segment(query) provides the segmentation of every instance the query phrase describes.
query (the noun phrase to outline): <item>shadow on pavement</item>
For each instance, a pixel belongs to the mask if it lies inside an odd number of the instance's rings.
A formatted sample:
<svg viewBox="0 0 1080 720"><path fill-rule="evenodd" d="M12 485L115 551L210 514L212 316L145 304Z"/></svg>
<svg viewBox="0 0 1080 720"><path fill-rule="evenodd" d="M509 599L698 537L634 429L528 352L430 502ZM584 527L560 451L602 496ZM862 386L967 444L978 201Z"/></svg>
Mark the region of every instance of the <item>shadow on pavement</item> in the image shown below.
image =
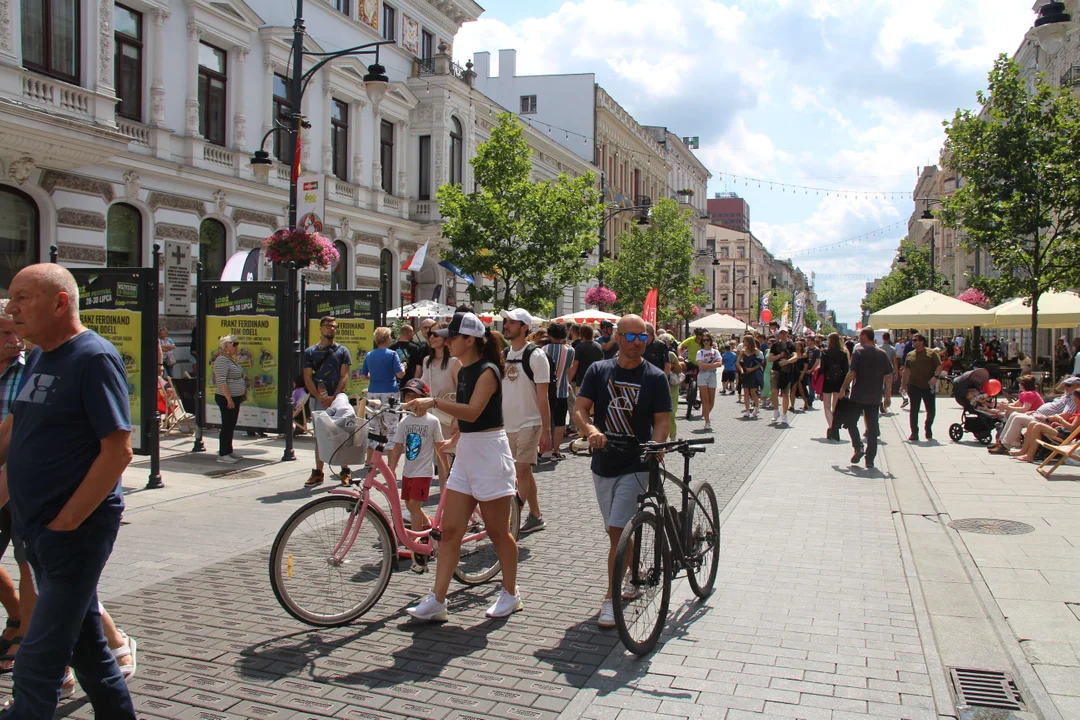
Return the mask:
<svg viewBox="0 0 1080 720"><path fill-rule="evenodd" d="M853 477L873 479L884 479L891 476L887 476L883 471L876 467L870 468L866 468L854 465L848 466L833 465L832 467L836 472Z"/></svg>

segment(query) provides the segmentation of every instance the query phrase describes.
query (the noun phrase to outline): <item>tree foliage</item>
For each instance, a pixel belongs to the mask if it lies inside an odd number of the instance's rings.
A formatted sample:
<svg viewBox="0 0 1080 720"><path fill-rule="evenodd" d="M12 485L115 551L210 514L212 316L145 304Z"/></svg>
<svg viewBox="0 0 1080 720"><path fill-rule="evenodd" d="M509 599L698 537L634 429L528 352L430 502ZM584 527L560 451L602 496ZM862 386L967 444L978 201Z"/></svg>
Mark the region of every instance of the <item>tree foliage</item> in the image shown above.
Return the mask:
<svg viewBox="0 0 1080 720"><path fill-rule="evenodd" d="M693 274L693 238L690 210L681 210L675 199L663 198L653 205L648 228L631 224L631 230L618 236L618 260L606 259L603 263L606 284L614 290L618 298L614 306L623 313L638 313L642 311L646 294L651 288L657 288L659 297L657 319L660 326L672 322L678 314L692 316L693 306L706 303L708 295L705 290L707 282L704 274Z"/></svg>
<svg viewBox="0 0 1080 720"><path fill-rule="evenodd" d="M958 111L952 121L945 123L947 139L945 149L951 166L965 182L952 196L944 199L943 224L962 230L965 247L987 251L1001 275L990 295L1020 295L1032 299L1032 331L1037 327L1036 302L1045 291L1065 289L1080 282L1080 103L1067 89L1051 86L1041 74L1030 88L1018 64L1002 54L989 75L989 93L977 93L984 112Z"/></svg>
<svg viewBox="0 0 1080 720"><path fill-rule="evenodd" d="M441 234L451 242L443 257L479 281L469 288L470 300L494 303L495 310L519 306L537 314L548 314L565 288L583 281L592 273L580 256L595 246L602 208L594 174L588 173L576 178L563 174L551 182L530 181L531 154L521 125L512 114L502 113L487 142L481 144L471 162L478 189L470 194L454 183L441 186L436 194L445 223Z"/></svg>
<svg viewBox="0 0 1080 720"><path fill-rule="evenodd" d="M906 262L906 267L900 267L900 263L878 283L877 287L862 300L862 308L873 313L914 296L920 290L931 289L944 294L948 293L947 279L941 272L935 272L931 281L931 259L929 246L917 247L907 238L900 243L899 254Z"/></svg>

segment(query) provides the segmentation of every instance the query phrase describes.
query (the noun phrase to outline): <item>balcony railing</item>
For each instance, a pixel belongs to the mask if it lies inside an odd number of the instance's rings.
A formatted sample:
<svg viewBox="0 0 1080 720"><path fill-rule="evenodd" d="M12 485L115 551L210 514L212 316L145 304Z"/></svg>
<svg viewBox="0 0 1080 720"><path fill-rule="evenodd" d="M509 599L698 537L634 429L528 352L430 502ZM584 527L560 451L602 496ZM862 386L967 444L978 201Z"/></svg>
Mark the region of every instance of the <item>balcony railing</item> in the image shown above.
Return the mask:
<svg viewBox="0 0 1080 720"><path fill-rule="evenodd" d="M93 109L94 101L91 93L74 85L28 72L23 75L22 84L23 98L29 103L89 120L93 120Z"/></svg>
<svg viewBox="0 0 1080 720"><path fill-rule="evenodd" d="M651 196L637 195L634 200L634 206L651 206Z"/></svg>
<svg viewBox="0 0 1080 720"><path fill-rule="evenodd" d="M416 59L417 67L417 74L421 77L436 75L436 67L434 58Z"/></svg>
<svg viewBox="0 0 1080 720"><path fill-rule="evenodd" d="M351 203L356 199L356 186L344 181L338 180L333 180L331 186L332 194L337 198L345 200Z"/></svg>
<svg viewBox="0 0 1080 720"><path fill-rule="evenodd" d="M236 161L234 152L230 150L210 144L203 145L203 157L204 161L210 164L230 169L235 169Z"/></svg>
<svg viewBox="0 0 1080 720"><path fill-rule="evenodd" d="M1060 85L1063 87L1072 87L1080 85L1080 65L1074 65L1061 76Z"/></svg>
<svg viewBox="0 0 1080 720"><path fill-rule="evenodd" d="M399 212L401 207L399 198L393 196L388 194L382 194L381 205L382 208L394 211L395 213Z"/></svg>
<svg viewBox="0 0 1080 720"><path fill-rule="evenodd" d="M118 129L121 134L128 138L130 142L139 145L146 146L150 146L150 129L139 123L124 119L118 119Z"/></svg>

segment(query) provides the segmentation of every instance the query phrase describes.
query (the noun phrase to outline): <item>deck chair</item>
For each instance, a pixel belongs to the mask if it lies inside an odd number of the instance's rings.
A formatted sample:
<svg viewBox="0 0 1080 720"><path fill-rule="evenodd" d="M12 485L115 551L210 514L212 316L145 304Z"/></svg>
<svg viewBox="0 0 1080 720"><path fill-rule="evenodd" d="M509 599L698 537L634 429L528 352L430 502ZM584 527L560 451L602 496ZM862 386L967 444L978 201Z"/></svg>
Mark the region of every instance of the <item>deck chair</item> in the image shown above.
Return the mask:
<svg viewBox="0 0 1080 720"><path fill-rule="evenodd" d="M295 408L293 412L294 432L294 436L311 432L311 420L309 402L310 395L305 392L299 407Z"/></svg>
<svg viewBox="0 0 1080 720"><path fill-rule="evenodd" d="M1056 443L1042 439L1037 440L1038 444L1049 451L1049 455L1036 470L1047 479L1059 467L1071 458L1080 462L1080 427L1079 427L1060 443ZM1053 462L1053 466L1047 466Z"/></svg>
<svg viewBox="0 0 1080 720"><path fill-rule="evenodd" d="M165 378L165 388L159 389L159 395L164 394L166 411L161 413L161 424L160 429L167 435L181 426L188 426L177 432L194 432L194 415L186 411L171 378Z"/></svg>

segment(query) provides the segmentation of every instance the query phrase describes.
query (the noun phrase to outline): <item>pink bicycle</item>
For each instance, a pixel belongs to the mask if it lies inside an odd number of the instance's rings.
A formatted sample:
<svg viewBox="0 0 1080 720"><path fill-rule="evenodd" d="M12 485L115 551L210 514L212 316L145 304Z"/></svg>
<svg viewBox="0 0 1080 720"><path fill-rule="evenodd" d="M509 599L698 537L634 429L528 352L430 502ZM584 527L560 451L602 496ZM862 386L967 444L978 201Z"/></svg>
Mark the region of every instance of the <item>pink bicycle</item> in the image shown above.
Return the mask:
<svg viewBox="0 0 1080 720"><path fill-rule="evenodd" d="M431 528L418 532L405 527L396 477L383 457L387 437L365 432L365 436L375 444L371 468L360 487L338 487L298 509L283 525L272 546L269 566L272 589L283 608L296 619L312 626L333 627L348 624L371 609L382 596L396 567L399 543L414 553L432 558L436 556L445 494L441 494ZM462 543L461 557L454 576L466 586L486 583L499 573L500 565L493 544L488 540L482 517L477 510ZM371 403L367 410L368 419L353 435L360 433L378 414L389 413L408 414L392 404L377 408ZM516 539L520 523L520 503L511 502L510 529ZM386 507L373 501L372 490L382 493ZM330 460L350 462L335 455Z"/></svg>

